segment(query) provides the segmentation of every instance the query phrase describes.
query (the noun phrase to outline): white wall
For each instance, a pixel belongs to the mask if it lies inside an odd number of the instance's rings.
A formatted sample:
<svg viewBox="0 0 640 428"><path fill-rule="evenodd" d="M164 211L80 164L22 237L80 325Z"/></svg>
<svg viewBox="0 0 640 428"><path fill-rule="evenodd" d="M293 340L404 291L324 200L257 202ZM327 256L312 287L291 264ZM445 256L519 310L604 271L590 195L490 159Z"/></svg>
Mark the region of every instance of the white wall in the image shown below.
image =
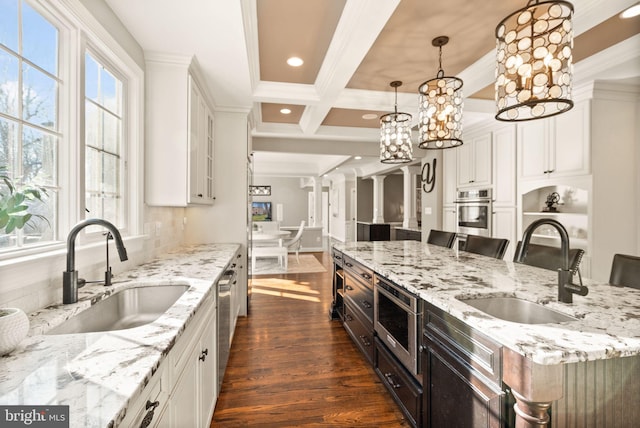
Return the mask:
<svg viewBox="0 0 640 428"><path fill-rule="evenodd" d="M308 196L312 189L311 187L301 188L301 182L300 178L294 177L280 177L262 176L254 175L253 182L254 185L271 185L271 196L254 196L252 200L261 202L268 201L272 203L272 217L273 221L277 220L276 215L277 205L282 203L283 211L283 218L279 225L284 226L298 226L303 219L308 224Z"/></svg>
<svg viewBox="0 0 640 428"><path fill-rule="evenodd" d="M431 229L442 229L443 184L443 164L441 150L428 150L422 160L421 166L427 163L433 164L434 159L436 159L436 181L432 192L426 193L421 190L422 216L421 225L423 242L427 240L428 234ZM431 172L433 175L433 168Z"/></svg>

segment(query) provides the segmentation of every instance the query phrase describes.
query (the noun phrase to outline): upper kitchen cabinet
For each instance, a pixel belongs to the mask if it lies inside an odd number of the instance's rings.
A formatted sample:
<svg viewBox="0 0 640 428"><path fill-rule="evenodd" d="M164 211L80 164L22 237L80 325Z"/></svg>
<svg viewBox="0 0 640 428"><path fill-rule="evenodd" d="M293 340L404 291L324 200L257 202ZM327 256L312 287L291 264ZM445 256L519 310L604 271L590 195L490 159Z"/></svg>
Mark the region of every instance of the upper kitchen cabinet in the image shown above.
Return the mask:
<svg viewBox="0 0 640 428"><path fill-rule="evenodd" d="M464 144L457 148L457 167L458 187L465 187L488 186L492 185L492 179L491 175L492 171L492 134L490 130L486 130L478 133L470 133L465 137Z"/></svg>
<svg viewBox="0 0 640 428"><path fill-rule="evenodd" d="M146 59L146 182L145 200L147 204L155 206L171 206L184 207L192 205L212 204L214 200L214 118L206 92L202 89L204 85L195 57L190 58L160 55L149 55Z"/></svg>
<svg viewBox="0 0 640 428"><path fill-rule="evenodd" d="M495 207L514 207L516 203L516 127L514 124L510 124L498 128L493 131L493 203Z"/></svg>
<svg viewBox="0 0 640 428"><path fill-rule="evenodd" d="M518 123L518 164L519 178L523 180L536 180L557 177L583 175L590 173L590 107L588 100L575 105L571 110L560 115L544 119Z"/></svg>

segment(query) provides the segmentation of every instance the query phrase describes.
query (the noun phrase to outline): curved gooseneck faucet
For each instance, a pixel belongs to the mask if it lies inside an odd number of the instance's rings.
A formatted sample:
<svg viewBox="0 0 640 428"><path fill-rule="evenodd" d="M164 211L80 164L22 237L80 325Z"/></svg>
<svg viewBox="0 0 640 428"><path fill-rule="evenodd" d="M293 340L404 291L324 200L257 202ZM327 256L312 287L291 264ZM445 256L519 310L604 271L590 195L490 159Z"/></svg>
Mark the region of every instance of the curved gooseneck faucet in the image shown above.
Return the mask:
<svg viewBox="0 0 640 428"><path fill-rule="evenodd" d="M78 290L79 286L78 273L75 269L75 241L78 234L83 228L92 225L101 225L110 231L114 238L116 247L121 261L128 261L128 256L119 231L113 224L105 220L96 218L83 220L74 226L69 233L67 240L67 251L66 270L63 274L63 304L77 303L78 297Z"/></svg>
<svg viewBox="0 0 640 428"><path fill-rule="evenodd" d="M585 287L580 285L572 284L571 279L572 274L569 264L569 237L567 231L561 223L554 219L544 218L535 221L528 226L523 234L522 242L518 251L515 255L514 261L523 263L526 257L527 251L533 232L540 226L544 224L554 227L559 232L561 243L562 265L558 270L558 301L565 303L572 303L572 294L586 295L589 290Z"/></svg>

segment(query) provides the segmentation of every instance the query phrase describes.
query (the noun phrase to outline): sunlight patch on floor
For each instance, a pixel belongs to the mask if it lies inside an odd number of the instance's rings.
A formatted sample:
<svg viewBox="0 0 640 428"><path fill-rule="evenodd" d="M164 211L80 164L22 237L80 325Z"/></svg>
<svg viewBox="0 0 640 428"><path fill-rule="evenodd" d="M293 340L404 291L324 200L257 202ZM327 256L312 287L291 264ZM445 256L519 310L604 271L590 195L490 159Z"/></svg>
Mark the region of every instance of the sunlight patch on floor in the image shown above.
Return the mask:
<svg viewBox="0 0 640 428"><path fill-rule="evenodd" d="M320 303L320 299L318 297L308 296L301 294L295 294L288 291L280 291L276 290L262 289L253 285L252 289L252 293L268 295L289 298L299 300L308 301L316 303Z"/></svg>

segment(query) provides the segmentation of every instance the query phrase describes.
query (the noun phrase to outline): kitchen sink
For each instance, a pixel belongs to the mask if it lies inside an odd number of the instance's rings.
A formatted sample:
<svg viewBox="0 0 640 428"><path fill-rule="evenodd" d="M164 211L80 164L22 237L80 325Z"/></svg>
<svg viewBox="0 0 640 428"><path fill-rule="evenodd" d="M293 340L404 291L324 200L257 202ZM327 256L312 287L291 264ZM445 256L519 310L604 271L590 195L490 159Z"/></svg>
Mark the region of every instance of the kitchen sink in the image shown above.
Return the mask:
<svg viewBox="0 0 640 428"><path fill-rule="evenodd" d="M189 285L152 285L134 287L122 290L102 300L50 330L45 334L52 335L110 331L128 329L151 323L161 316L169 308L189 289Z"/></svg>
<svg viewBox="0 0 640 428"><path fill-rule="evenodd" d="M541 324L558 323L572 321L576 321L577 319L536 303L513 297L481 297L469 299L459 299L463 302L489 315L503 320L517 323L532 324Z"/></svg>

